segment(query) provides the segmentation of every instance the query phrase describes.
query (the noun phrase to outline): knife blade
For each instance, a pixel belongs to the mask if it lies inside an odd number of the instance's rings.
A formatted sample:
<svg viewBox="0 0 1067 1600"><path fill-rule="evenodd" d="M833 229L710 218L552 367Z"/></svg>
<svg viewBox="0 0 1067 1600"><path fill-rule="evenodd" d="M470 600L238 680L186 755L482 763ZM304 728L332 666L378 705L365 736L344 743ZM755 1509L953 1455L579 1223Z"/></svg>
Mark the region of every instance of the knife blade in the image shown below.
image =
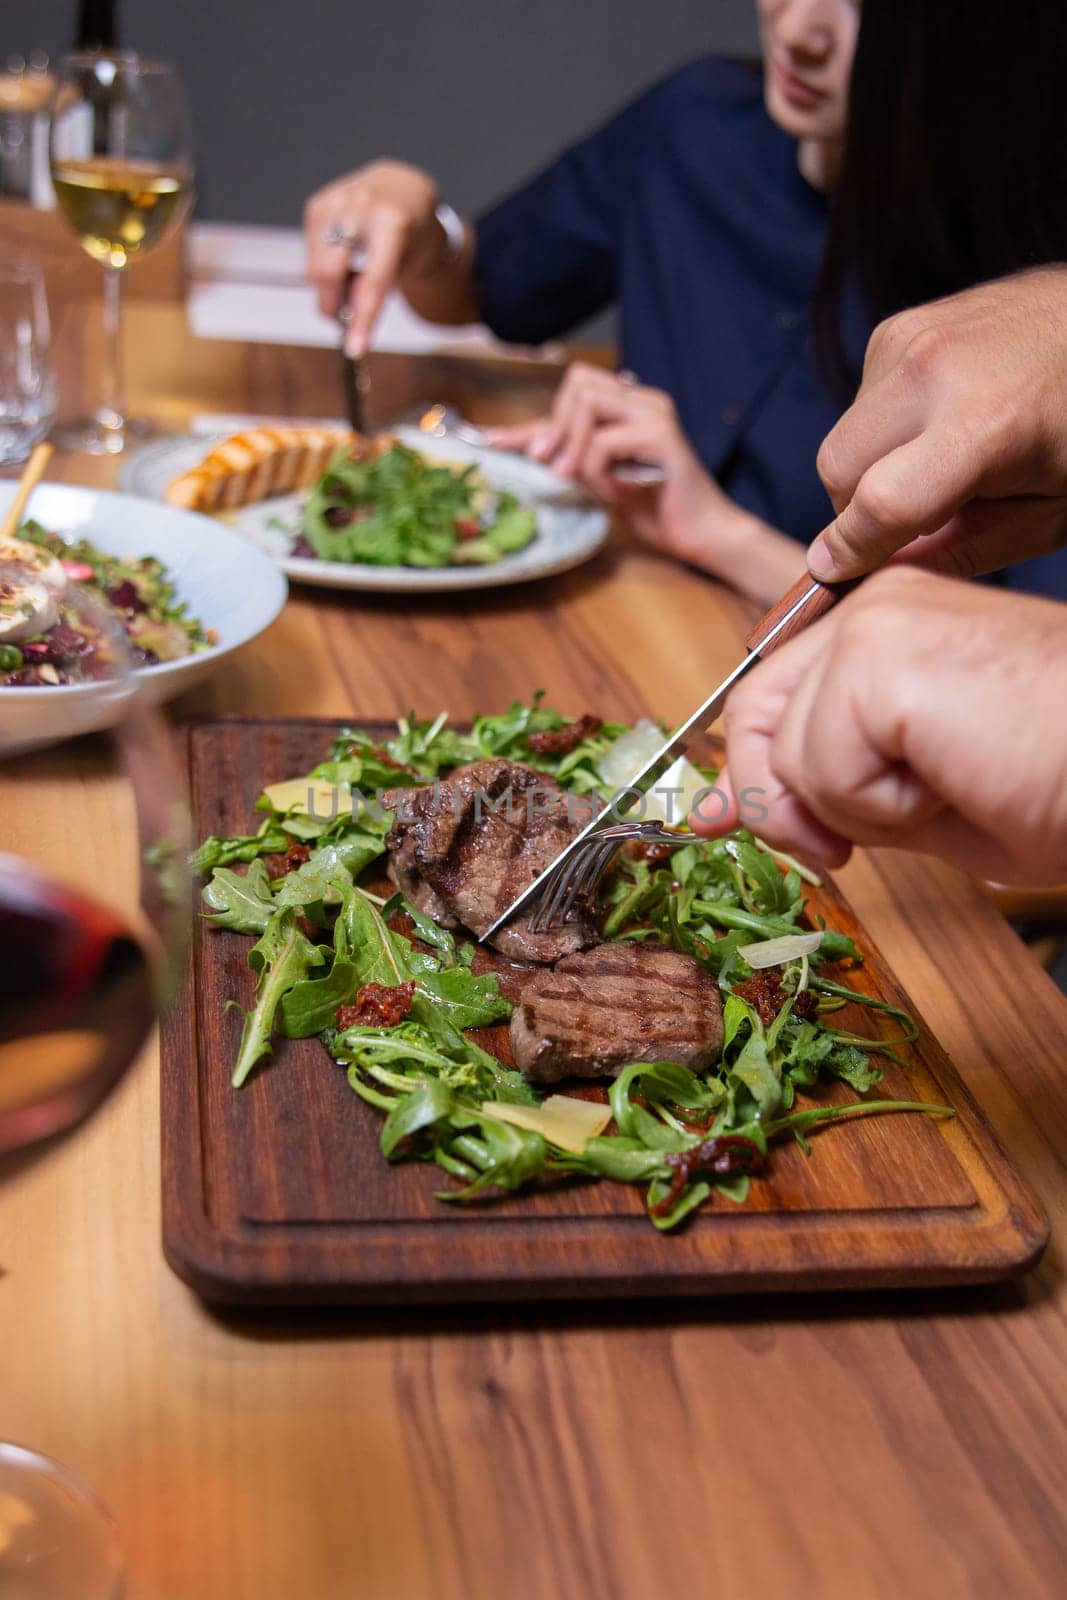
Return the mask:
<svg viewBox="0 0 1067 1600"><path fill-rule="evenodd" d="M366 357L352 358L348 356L341 343L342 376L345 410L346 415L353 432L362 435L366 433L365 422L364 397L367 386Z"/></svg>
<svg viewBox="0 0 1067 1600"><path fill-rule="evenodd" d="M693 734L703 730L721 714L730 692L765 655L826 613L854 584L822 585L805 574L757 623L746 639L747 654L696 710L679 726L623 789L617 791L604 810L597 814L490 926L478 941L484 944L538 894L555 871L579 846L603 827L619 820L650 791L670 759L677 756Z"/></svg>
<svg viewBox="0 0 1067 1600"><path fill-rule="evenodd" d="M342 368L342 383L346 415L353 432L361 435L365 433L365 414L364 399L368 385L365 355L355 358L348 356L345 347L345 340L351 315L349 308L353 282L364 264L364 253L357 249L352 255L346 280L339 319L342 333L340 349Z"/></svg>

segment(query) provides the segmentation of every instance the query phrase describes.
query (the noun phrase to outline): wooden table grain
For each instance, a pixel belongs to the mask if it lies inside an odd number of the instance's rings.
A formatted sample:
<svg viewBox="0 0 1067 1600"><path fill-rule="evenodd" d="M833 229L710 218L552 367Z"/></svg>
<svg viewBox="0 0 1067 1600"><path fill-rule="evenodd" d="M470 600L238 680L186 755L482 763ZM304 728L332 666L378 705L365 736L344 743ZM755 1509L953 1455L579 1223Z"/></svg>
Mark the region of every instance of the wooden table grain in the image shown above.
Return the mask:
<svg viewBox="0 0 1067 1600"><path fill-rule="evenodd" d="M868 1600L1038 1598L1058 1593L1067 1553L1064 1517L1067 1369L1061 1253L1067 1194L1067 1005L979 891L950 869L893 855L863 855L841 875L843 886L1053 1217L1053 1240L1040 1270L1012 1289L659 1305L240 1319L211 1314L168 1272L159 1251L157 1054L154 1047L94 1123L10 1176L0 1191L0 1436L34 1445L82 1471L116 1512L130 1559L129 1600L639 1600L666 1594ZM361 717L496 708L540 685L565 709L679 717L735 657L743 620L735 602L712 582L636 548L621 533L593 564L561 579L470 600L348 597L298 590L274 628L176 710ZM337 369L329 353L192 341L176 308L131 307L127 339L133 397L171 426L206 408L322 415L338 410ZM383 409L427 395L461 399L475 415L517 415L543 396L549 376L523 368L379 359L374 399ZM95 821L90 866L129 852L105 774L66 756L42 790L3 793L4 840L14 843L75 800ZM98 352L93 314L73 302L57 316L66 409L89 399ZM53 474L69 482L110 483L115 466L66 456Z"/></svg>

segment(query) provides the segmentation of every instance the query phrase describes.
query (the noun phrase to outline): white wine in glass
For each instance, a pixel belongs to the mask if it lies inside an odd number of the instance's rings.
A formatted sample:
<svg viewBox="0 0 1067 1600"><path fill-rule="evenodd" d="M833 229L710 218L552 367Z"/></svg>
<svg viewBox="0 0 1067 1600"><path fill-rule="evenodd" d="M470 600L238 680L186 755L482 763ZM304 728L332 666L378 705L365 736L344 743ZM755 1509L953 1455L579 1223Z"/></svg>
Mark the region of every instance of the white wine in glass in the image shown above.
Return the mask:
<svg viewBox="0 0 1067 1600"><path fill-rule="evenodd" d="M147 424L126 416L121 363L121 276L127 267L156 246L187 210L192 198L193 168L188 119L178 77L169 65L130 53L93 51L65 58L52 114L50 144L52 176L58 203L85 251L104 267L105 360L102 402L92 417L58 430L61 443L97 454L120 454L129 438L151 431Z"/></svg>
<svg viewBox="0 0 1067 1600"><path fill-rule="evenodd" d="M104 157L94 160L57 162L53 169L53 183L61 208L76 231L83 248L104 266L121 269L161 241L173 220L184 211L190 180L181 169L169 170L150 163Z"/></svg>

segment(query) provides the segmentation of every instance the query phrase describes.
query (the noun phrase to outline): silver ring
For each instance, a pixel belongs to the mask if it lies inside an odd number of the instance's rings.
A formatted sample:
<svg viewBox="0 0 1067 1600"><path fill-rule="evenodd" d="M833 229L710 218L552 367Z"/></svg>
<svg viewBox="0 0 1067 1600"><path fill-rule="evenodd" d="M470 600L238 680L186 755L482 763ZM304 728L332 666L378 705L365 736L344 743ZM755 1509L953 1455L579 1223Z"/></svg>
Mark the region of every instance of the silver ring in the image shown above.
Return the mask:
<svg viewBox="0 0 1067 1600"><path fill-rule="evenodd" d="M632 371L628 369L622 369L617 374L618 381L622 384L628 387L638 386L640 381L637 375Z"/></svg>
<svg viewBox="0 0 1067 1600"><path fill-rule="evenodd" d="M330 224L323 233L323 242L328 246L346 246L354 249L359 243L359 235L337 224Z"/></svg>

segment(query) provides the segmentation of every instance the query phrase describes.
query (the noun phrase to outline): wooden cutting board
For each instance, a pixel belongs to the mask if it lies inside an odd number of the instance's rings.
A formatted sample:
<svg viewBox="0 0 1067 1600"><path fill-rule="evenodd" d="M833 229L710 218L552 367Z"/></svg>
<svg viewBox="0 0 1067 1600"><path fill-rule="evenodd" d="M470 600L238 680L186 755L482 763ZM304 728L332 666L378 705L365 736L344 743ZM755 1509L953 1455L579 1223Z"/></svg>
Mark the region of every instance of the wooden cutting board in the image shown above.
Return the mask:
<svg viewBox="0 0 1067 1600"><path fill-rule="evenodd" d="M243 1017L252 995L248 939L197 920L183 988L162 1024L163 1244L173 1269L207 1300L254 1304L432 1302L681 1295L982 1282L1019 1276L1039 1260L1049 1227L1038 1203L1016 1174L947 1057L924 1025L904 1073L885 1060L884 1096L950 1104L958 1114L952 1121L902 1114L859 1119L815 1135L808 1159L794 1143L780 1143L743 1209L719 1197L677 1234L658 1235L644 1215L640 1191L609 1183L579 1183L460 1208L433 1198L452 1182L432 1163L387 1164L378 1149L379 1116L356 1096L316 1039L284 1042L241 1092L229 1085ZM324 756L338 723L228 719L198 721L184 729L196 835L245 833L255 826L254 801L264 784L303 773ZM867 960L847 976L848 984L916 1012L836 888L811 894L810 909L856 940ZM894 1033L893 1021L855 1007L842 1014L856 1031ZM856 1097L840 1084L824 1097L845 1101ZM359 723L385 737L393 724ZM507 1045L503 1028L491 1047Z"/></svg>

